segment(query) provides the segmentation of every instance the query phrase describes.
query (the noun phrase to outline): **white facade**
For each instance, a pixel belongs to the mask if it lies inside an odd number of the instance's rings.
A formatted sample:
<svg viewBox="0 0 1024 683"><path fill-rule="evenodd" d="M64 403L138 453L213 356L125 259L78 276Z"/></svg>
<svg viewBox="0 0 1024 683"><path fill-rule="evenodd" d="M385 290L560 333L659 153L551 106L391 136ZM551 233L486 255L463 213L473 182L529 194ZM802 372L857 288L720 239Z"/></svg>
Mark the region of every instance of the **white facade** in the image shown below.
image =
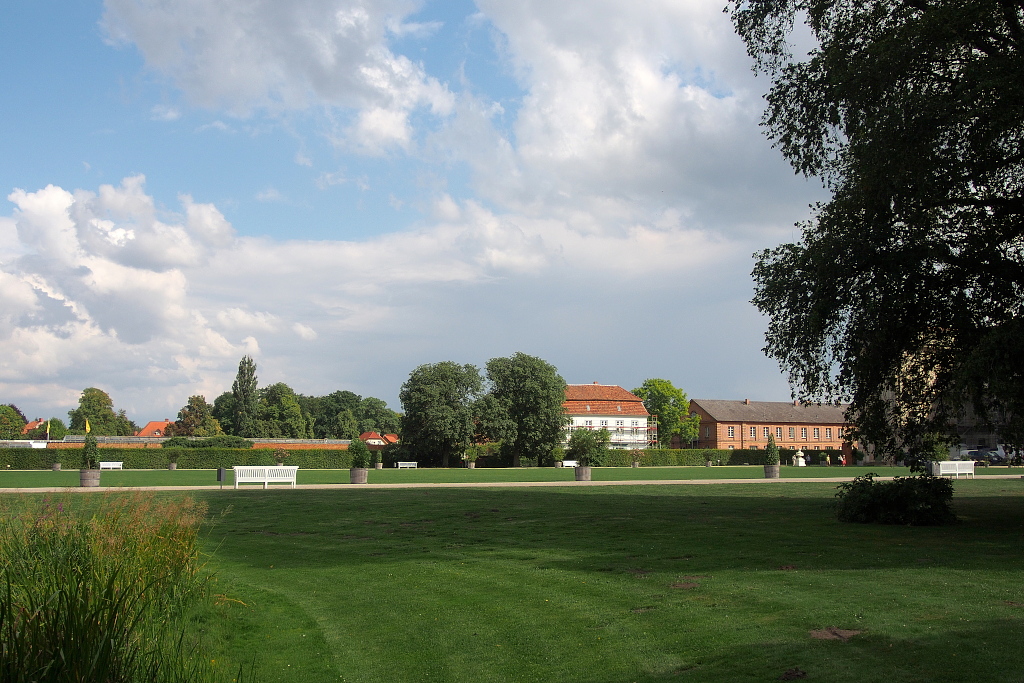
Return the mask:
<svg viewBox="0 0 1024 683"><path fill-rule="evenodd" d="M572 415L570 424L567 429L566 438L567 442L570 431L578 429L606 429L611 436L610 449L648 449L648 417L635 415L596 415L591 413L586 415Z"/></svg>

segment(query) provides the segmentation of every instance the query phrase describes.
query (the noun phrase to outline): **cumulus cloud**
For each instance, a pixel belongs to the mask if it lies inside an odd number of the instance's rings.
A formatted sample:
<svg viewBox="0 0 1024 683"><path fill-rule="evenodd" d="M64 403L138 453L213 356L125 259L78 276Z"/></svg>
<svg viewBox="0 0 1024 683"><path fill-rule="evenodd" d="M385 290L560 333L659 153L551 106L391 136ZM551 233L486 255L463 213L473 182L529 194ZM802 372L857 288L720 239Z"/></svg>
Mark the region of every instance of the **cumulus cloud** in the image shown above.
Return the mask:
<svg viewBox="0 0 1024 683"><path fill-rule="evenodd" d="M299 0L280 2L273 0L189 0L159 4L137 0L105 0L104 24L111 42L136 45L151 68L172 79L193 102L208 108L224 108L242 117L257 109L276 111L326 104L362 111L352 131L363 136L354 142L371 150L407 142L409 134L408 114L421 107L439 114L449 111L453 99L446 87L405 56L395 54L387 47L388 35L428 35L436 27L405 23L403 19L418 8L419 3L402 0Z"/></svg>
<svg viewBox="0 0 1024 683"><path fill-rule="evenodd" d="M591 235L562 220L496 212L477 203L440 197L438 220L407 231L380 235L362 242L284 240L234 236L217 208L184 197L177 213L159 212L138 176L94 192L53 187L10 193L22 255L0 266L0 385L14 398L32 396L29 385L41 382L64 386L62 396L75 387L94 385L93 371L107 379L128 403L163 413L179 406L190 393L228 388L241 354L262 353L273 367L319 386L297 389L329 391L341 385L346 375L370 383L388 375L396 388L424 352L445 353L438 346L463 324L469 339L479 329L505 329L512 320L520 328L493 343L548 336L534 324L560 308L558 301L578 299L579 307L552 321L555 326L572 317L585 327L616 319L605 307L634 306L624 291L646 285L653 292L679 287L747 254L750 247L687 228L668 215L660 224L637 224L620 234ZM147 236L170 229L182 245L167 245L173 255L161 258L133 245ZM494 296L491 306L479 304L480 296ZM105 236L123 229L123 240ZM642 316L627 315L621 319L642 321Z"/></svg>

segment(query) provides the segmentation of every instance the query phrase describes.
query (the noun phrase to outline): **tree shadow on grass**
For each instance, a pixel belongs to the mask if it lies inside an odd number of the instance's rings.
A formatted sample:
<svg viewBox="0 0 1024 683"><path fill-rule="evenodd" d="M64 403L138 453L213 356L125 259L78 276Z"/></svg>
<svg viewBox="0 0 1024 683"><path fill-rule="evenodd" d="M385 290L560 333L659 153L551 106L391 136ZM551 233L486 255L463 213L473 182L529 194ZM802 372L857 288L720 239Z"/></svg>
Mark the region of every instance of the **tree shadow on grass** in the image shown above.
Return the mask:
<svg viewBox="0 0 1024 683"><path fill-rule="evenodd" d="M927 566L977 570L1013 570L1019 557L1024 501L1019 496L957 498L962 523L945 527L901 527L837 523L831 508L831 486L814 495L788 495L780 488L775 495L738 495L732 490L679 487L669 495L653 486L610 492L593 489L425 489L409 490L232 492L229 496L205 494L213 512L232 506L212 532L220 557L243 561L254 558L288 568L353 565L426 554L436 561L507 556L521 559L535 553L539 562L558 564L580 571L605 571L617 568L650 571L749 569L845 570Z"/></svg>

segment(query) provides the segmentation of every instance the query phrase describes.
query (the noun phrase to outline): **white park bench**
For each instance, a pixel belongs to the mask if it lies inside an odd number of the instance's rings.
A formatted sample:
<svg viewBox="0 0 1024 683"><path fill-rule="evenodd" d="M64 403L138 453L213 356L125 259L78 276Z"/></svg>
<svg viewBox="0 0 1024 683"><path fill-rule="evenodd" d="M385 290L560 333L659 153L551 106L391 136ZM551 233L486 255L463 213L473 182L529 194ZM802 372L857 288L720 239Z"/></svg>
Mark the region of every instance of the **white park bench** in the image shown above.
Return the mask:
<svg viewBox="0 0 1024 683"><path fill-rule="evenodd" d="M297 466L234 466L234 488L237 489L239 483L262 483L265 490L270 483L290 483L293 489L296 485Z"/></svg>
<svg viewBox="0 0 1024 683"><path fill-rule="evenodd" d="M578 461L572 460L562 460L562 466L566 468L574 468L580 465L579 464Z"/></svg>
<svg viewBox="0 0 1024 683"><path fill-rule="evenodd" d="M112 470L116 469L120 470L123 469L123 461L100 461L99 464L99 470L108 469Z"/></svg>
<svg viewBox="0 0 1024 683"><path fill-rule="evenodd" d="M397 468L417 468L417 462L399 461L395 463Z"/></svg>
<svg viewBox="0 0 1024 683"><path fill-rule="evenodd" d="M961 473L968 477L975 477L975 461L940 461L933 464L933 474L939 476L956 476L958 479Z"/></svg>

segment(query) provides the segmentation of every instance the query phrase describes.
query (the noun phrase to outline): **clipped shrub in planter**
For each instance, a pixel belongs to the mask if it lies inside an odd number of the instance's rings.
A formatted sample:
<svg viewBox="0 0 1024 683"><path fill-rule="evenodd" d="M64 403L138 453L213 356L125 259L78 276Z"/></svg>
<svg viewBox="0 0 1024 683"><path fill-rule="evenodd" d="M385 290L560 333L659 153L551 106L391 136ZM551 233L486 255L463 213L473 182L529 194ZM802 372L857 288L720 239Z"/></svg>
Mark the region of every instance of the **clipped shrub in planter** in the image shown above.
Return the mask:
<svg viewBox="0 0 1024 683"><path fill-rule="evenodd" d="M764 474L765 478L778 478L780 470L780 454L779 449L774 439L774 435L769 435L769 438L764 457Z"/></svg>
<svg viewBox="0 0 1024 683"><path fill-rule="evenodd" d="M953 485L951 480L926 474L904 477L898 477L886 482L875 482L872 478L878 474L869 472L865 475L837 486L836 503L837 518L844 522L910 525L915 526L952 524L958 521L952 507Z"/></svg>
<svg viewBox="0 0 1024 683"><path fill-rule="evenodd" d="M351 456L350 483L354 484L367 482L367 469L371 464L373 457L367 445L360 439L357 438L352 440L349 446L348 451Z"/></svg>

